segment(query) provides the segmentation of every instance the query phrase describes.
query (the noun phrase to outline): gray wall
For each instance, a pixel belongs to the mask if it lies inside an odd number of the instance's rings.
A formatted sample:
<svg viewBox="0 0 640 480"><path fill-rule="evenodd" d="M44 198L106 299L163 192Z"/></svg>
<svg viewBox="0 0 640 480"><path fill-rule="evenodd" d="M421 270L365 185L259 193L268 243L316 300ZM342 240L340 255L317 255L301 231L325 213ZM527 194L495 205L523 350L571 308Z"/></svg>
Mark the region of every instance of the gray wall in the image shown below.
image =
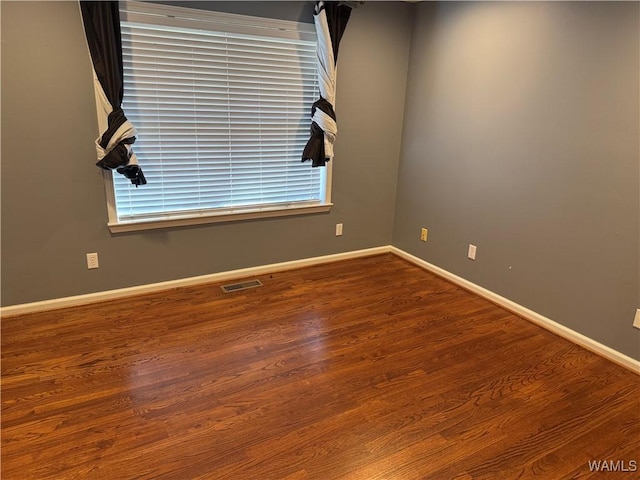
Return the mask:
<svg viewBox="0 0 640 480"><path fill-rule="evenodd" d="M113 235L108 232L102 173L94 166L97 125L91 71L77 2L1 2L2 77L2 170L1 201L2 279L1 302L3 306L125 287L390 244L393 220L396 178L399 160L411 18L411 5L378 3L356 10L342 42L338 83L337 110L340 128L333 174L333 211L324 214ZM86 252L99 252L100 270L86 270ZM335 238L335 223L344 222L344 236ZM309 7L292 4L292 11L299 12ZM377 80L365 83L364 72ZM385 144L370 141L385 136ZM371 99L380 99L382 105L371 103ZM376 115L382 106L386 115ZM263 6L256 14L265 16Z"/></svg>
<svg viewBox="0 0 640 480"><path fill-rule="evenodd" d="M510 299L632 357L640 359L640 332L632 327L633 314L640 304L639 177L639 3L545 2L445 3L418 5L414 19L393 241L394 245ZM478 246L477 261L465 258L469 242ZM429 227L429 242L419 242L419 228Z"/></svg>

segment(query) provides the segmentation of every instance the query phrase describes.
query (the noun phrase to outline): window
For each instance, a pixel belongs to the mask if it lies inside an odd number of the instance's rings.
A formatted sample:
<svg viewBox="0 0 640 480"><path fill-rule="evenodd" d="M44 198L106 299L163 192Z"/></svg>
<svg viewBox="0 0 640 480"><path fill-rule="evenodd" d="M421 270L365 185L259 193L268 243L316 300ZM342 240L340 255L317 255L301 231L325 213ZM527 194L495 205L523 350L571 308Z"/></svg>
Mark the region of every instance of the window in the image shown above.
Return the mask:
<svg viewBox="0 0 640 480"><path fill-rule="evenodd" d="M114 232L214 221L326 211L330 208L330 170L301 163L301 153L309 137L310 108L318 93L314 25L204 11L156 4L121 2L121 13L125 95L122 108L139 133L134 148L148 181L147 185L137 188L118 174L108 181L110 204L110 227Z"/></svg>

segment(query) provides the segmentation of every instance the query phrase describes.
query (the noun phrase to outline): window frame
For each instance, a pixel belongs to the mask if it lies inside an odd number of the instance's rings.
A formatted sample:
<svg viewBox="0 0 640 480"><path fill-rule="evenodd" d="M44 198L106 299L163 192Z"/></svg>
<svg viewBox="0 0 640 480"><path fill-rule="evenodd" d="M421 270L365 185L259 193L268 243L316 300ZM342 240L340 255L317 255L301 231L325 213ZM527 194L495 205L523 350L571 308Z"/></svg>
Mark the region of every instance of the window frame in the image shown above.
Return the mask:
<svg viewBox="0 0 640 480"><path fill-rule="evenodd" d="M330 212L333 205L331 201L332 179L332 162L328 162L321 172L321 182L324 188L319 202L294 202L287 204L244 207L234 207L158 215L148 219L127 221L119 220L116 208L115 190L112 171L102 170L104 183L108 218L108 228L112 233L116 233L206 224ZM315 28L312 24L234 14L166 5L135 2L121 2L121 21L134 21L141 16L154 16L157 20L154 24L192 28L195 21L209 29L215 30L215 26L224 26L226 31L243 34L256 34L258 29L269 30L285 38L315 38ZM97 90L95 91L99 131L103 132L106 128L107 113L104 109ZM144 160L140 166L144 169Z"/></svg>

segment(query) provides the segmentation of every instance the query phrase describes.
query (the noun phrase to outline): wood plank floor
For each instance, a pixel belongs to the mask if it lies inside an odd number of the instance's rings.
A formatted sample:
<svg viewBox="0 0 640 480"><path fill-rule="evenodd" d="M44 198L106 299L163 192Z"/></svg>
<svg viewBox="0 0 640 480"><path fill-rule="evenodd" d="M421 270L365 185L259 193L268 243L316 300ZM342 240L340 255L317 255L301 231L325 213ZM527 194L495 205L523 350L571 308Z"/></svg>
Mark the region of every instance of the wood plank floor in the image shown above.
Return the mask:
<svg viewBox="0 0 640 480"><path fill-rule="evenodd" d="M2 323L2 479L258 479L540 479L589 478L638 478L638 472L591 473L589 460L613 460L628 471L640 458L640 377L390 254L262 276L263 287L224 295L215 284L175 290L89 306L5 319Z"/></svg>

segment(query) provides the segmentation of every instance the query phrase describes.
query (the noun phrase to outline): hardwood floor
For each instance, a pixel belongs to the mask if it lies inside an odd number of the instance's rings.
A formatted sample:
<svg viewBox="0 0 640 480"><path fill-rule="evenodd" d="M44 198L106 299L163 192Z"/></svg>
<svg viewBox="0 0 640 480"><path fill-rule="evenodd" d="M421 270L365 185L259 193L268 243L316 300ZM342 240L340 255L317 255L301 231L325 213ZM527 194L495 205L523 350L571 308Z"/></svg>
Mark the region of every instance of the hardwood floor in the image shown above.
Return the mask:
<svg viewBox="0 0 640 480"><path fill-rule="evenodd" d="M589 460L612 460L627 471L640 461L640 377L394 256L389 254L262 276L263 287L224 295L215 283L87 306L2 320L2 479L13 479L290 479L491 479L638 478L638 472L590 473Z"/></svg>

